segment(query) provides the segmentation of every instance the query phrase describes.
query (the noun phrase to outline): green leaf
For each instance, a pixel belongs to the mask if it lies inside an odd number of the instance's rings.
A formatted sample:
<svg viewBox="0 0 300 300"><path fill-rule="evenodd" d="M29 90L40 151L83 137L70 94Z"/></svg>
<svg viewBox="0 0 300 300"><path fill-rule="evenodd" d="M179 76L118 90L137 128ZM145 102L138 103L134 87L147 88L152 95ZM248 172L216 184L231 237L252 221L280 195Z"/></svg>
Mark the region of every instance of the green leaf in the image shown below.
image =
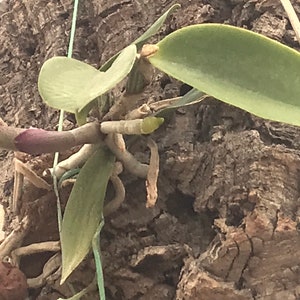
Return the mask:
<svg viewBox="0 0 300 300"><path fill-rule="evenodd" d="M102 218L103 203L105 195L107 184L113 168L114 162L114 157L109 151L102 147L98 150L90 157L81 170L71 193L65 209L62 225L61 237L62 259L62 277L61 282L63 283L70 274L80 263L85 257L89 251L92 243L93 237Z"/></svg>
<svg viewBox="0 0 300 300"><path fill-rule="evenodd" d="M138 50L142 48L142 47L148 39L157 33L160 29L169 15L173 13L176 10L182 6L179 4L175 4L169 8L163 15L156 20L148 30L133 42L133 44L135 44L137 46Z"/></svg>
<svg viewBox="0 0 300 300"><path fill-rule="evenodd" d="M140 50L147 40L152 36L158 32L161 27L164 23L168 16L172 13L177 9L181 7L181 5L179 4L175 4L169 8L162 16L153 23L149 29L132 43L136 45L138 50ZM106 62L104 64L100 69L102 71L106 71L111 65L115 60L118 57L119 53L117 53Z"/></svg>
<svg viewBox="0 0 300 300"><path fill-rule="evenodd" d="M169 113L170 113L179 108L182 107L198 103L198 102L202 101L205 95L204 93L194 88L191 90L183 96L181 97L179 97L178 101L177 101L171 105L163 109L162 109L156 113L155 114L156 117L165 117L169 115Z"/></svg>
<svg viewBox="0 0 300 300"><path fill-rule="evenodd" d="M104 224L104 220L102 219L94 235L92 242L92 246L94 257L96 268L97 277L97 281L99 296L100 300L105 300L105 289L103 272L101 259L100 246L100 233Z"/></svg>
<svg viewBox="0 0 300 300"><path fill-rule="evenodd" d="M101 72L95 68L83 62L71 58L63 57L54 57L46 61L43 65L40 72L38 82L38 89L43 100L50 106L58 109L62 109L72 113L77 113L84 109L84 107L97 97L105 93L127 76L131 69L136 58L136 45L130 45L123 50L111 66L106 72Z"/></svg>
<svg viewBox="0 0 300 300"><path fill-rule="evenodd" d="M186 83L216 98L264 118L300 126L300 54L296 51L273 40L247 30L226 25L214 24L202 24L186 27L174 32L158 43L159 50L148 60L157 68Z"/></svg>

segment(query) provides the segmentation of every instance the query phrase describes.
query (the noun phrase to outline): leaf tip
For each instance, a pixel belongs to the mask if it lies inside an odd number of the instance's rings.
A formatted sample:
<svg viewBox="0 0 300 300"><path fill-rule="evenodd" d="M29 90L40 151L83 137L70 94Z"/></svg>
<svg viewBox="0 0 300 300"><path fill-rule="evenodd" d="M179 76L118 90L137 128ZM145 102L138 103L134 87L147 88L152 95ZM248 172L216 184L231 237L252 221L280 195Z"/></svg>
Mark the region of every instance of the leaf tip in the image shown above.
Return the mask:
<svg viewBox="0 0 300 300"><path fill-rule="evenodd" d="M64 284L65 282L71 274L77 267L80 264L81 260L79 261L77 261L73 258L75 257L71 255L71 252L69 257L67 257L64 255L64 251L66 255L66 251L62 248L62 267L61 276L60 285Z"/></svg>
<svg viewBox="0 0 300 300"><path fill-rule="evenodd" d="M62 269L62 274L60 282L60 285L63 285L70 274L70 272L67 272Z"/></svg>

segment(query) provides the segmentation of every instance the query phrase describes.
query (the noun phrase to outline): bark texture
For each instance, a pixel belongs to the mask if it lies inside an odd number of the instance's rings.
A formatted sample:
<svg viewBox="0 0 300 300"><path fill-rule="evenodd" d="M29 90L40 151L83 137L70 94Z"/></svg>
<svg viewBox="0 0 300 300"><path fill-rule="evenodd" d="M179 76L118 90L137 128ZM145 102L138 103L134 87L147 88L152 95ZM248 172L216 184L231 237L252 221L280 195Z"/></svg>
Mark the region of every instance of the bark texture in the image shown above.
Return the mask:
<svg viewBox="0 0 300 300"><path fill-rule="evenodd" d="M107 299L186 299L222 300L227 299L300 299L300 240L298 231L300 218L300 187L299 183L300 165L300 128L263 120L213 99L208 99L199 105L179 110L153 137L159 145L161 160L157 207L146 210L144 182L124 174L127 192L125 204L106 221L102 236L102 247ZM19 126L34 126L46 129L54 128L58 118L58 112L43 106L37 90L38 71L44 61L55 55L66 55L73 3L69 0L35 1L18 1L0 2L0 39L2 46L0 50L0 115L7 123ZM74 52L74 57L97 66L142 34L149 25L175 1L140 1L136 0L106 1L80 1ZM205 0L179 0L183 8L167 22L156 38L160 38L183 26L206 22L226 23L254 30L298 49L294 34L279 1L253 0ZM24 199L23 214L36 213L36 223L29 233L24 244L57 238L55 210L55 198L48 194L35 193ZM158 72L145 97L155 100L179 95L187 87ZM10 152L1 151L2 186L1 201L7 208L8 222L10 219L8 203L11 196L12 169ZM57 281L47 283L41 290L31 291L33 299L54 299L71 296L71 291ZM79 291L91 281L95 270L92 260L87 259L69 280ZM38 257L41 261L33 271L24 260L23 270L28 277L40 272L44 259ZM141 160L146 159L144 145L130 149ZM65 127L72 127L73 116L66 116ZM300 13L300 1L294 1L296 11ZM95 292L88 299L98 299Z"/></svg>

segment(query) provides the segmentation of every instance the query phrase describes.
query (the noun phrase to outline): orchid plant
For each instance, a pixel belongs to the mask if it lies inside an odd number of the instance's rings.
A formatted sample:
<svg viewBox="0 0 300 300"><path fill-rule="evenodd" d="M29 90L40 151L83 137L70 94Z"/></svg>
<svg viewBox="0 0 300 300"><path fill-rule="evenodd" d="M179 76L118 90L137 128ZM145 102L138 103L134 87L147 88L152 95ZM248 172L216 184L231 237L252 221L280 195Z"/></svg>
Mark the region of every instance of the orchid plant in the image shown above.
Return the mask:
<svg viewBox="0 0 300 300"><path fill-rule="evenodd" d="M300 56L298 52L280 43L263 36L244 29L222 24L204 24L188 26L171 33L156 44L146 44L147 40L158 31L166 19L180 5L174 5L151 26L146 33L111 58L99 70L83 62L68 57L53 57L44 63L39 74L38 87L41 97L49 106L75 114L78 128L69 131L53 132L37 129L21 129L0 125L0 147L7 149L35 154L65 150L78 145L84 145L80 150L51 170L54 175L63 180L66 173L76 169L79 173L65 209L60 233L62 254L62 283L85 257L93 245L99 248L98 235L103 224L103 217L118 208L124 199L124 188L118 176L122 169L116 162L121 162L123 166L138 177L145 178L148 196L147 206L153 206L157 198L156 183L158 172L158 153L156 145L152 140L148 139L151 156L149 165L139 163L126 149L123 135L149 135L163 123L165 114L180 107L197 103L208 95L254 114L259 117L300 126ZM137 102L146 87L151 81L151 74L153 67L193 87L191 91L184 96L155 103L145 103L137 108ZM109 91L127 77L126 89L120 98L111 105ZM113 200L104 207L104 201L107 184L110 179L118 192ZM98 117L96 121L88 122L88 115L92 110ZM100 261L99 253L94 251L95 259ZM98 276L103 271L97 268Z"/></svg>

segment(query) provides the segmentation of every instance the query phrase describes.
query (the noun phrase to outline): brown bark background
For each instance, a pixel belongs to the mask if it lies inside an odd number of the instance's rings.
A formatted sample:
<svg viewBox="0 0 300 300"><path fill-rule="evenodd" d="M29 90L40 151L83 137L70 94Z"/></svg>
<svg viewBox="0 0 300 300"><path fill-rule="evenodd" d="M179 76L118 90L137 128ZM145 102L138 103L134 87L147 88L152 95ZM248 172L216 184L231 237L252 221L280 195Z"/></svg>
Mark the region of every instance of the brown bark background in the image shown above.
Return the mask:
<svg viewBox="0 0 300 300"><path fill-rule="evenodd" d="M143 181L124 175L127 190L126 201L119 210L106 220L101 240L107 299L215 299L300 299L300 240L298 232L300 187L299 183L300 165L300 132L298 128L261 119L211 98L198 105L179 110L166 125L153 135L159 146L161 161L157 206L152 209L145 209L145 190ZM98 67L108 58L138 37L172 4L181 2L182 8L172 16L154 40L158 39L183 26L206 22L225 23L247 28L271 37L297 49L299 48L289 22L278 1L254 0L151 1L145 0L101 1L80 1L74 51L74 57ZM59 113L42 104L37 89L38 72L43 62L54 55L65 55L67 50L73 2L69 0L0 1L0 76L0 115L6 122L20 127L33 126L47 129L56 127ZM36 222L23 244L57 239L55 197L36 193L24 200L23 213L36 214ZM7 233L11 229L12 217L8 204L11 197L13 177L12 153L1 151L1 201L7 212ZM147 90L147 97L156 100L176 96L186 87L157 71L151 92ZM53 299L72 296L68 286L59 286L59 281L54 281L37 290L30 291L32 299ZM91 259L87 259L68 281L79 291L92 280L95 269ZM26 276L36 276L41 270L46 257L36 256L21 265ZM145 157L146 148L136 147L135 151L140 160ZM73 116L66 116L65 127L72 126ZM293 1L296 11L300 14L300 1ZM96 292L87 299L98 299Z"/></svg>

